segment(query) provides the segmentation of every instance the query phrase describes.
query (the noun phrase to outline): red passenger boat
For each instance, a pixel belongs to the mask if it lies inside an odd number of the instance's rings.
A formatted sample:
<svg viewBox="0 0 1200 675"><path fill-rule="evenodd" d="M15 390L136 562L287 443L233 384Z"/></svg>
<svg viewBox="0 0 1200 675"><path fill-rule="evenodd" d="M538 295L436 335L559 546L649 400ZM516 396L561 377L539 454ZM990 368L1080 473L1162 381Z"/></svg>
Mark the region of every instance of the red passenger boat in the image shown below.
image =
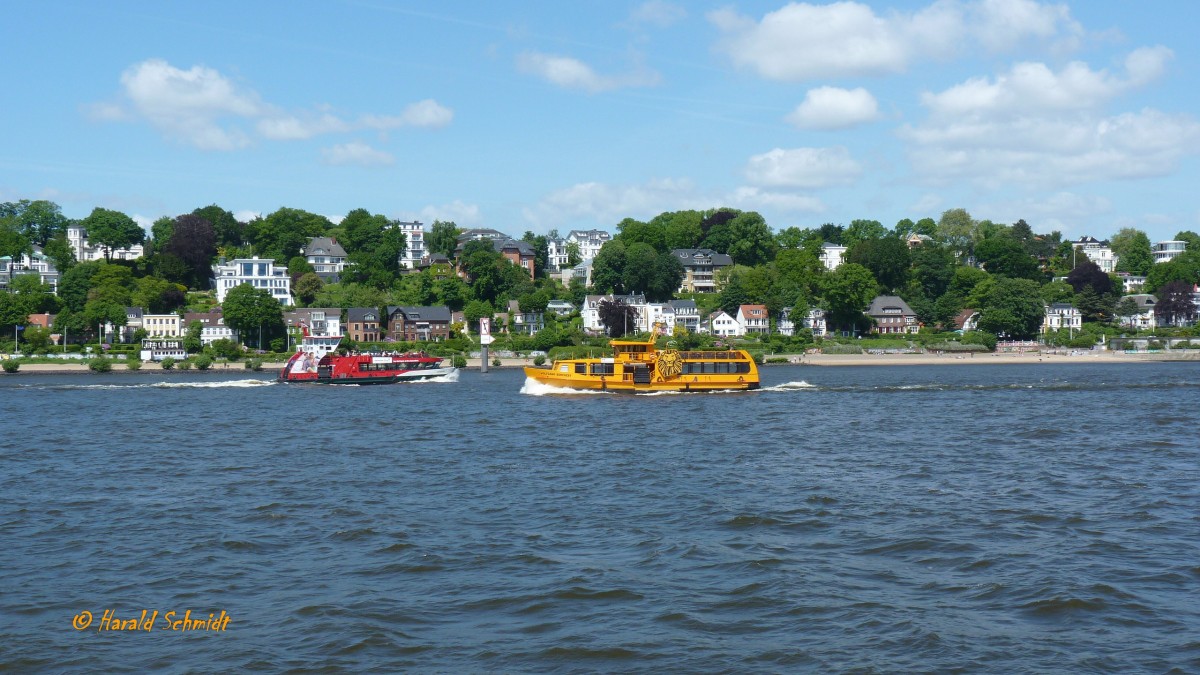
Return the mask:
<svg viewBox="0 0 1200 675"><path fill-rule="evenodd" d="M452 367L441 367L442 358L431 356L423 352L358 352L340 353L335 350L340 337L305 337L298 352L292 356L280 372L279 379L283 382L303 382L325 384L386 384L430 379L452 375L458 371Z"/></svg>

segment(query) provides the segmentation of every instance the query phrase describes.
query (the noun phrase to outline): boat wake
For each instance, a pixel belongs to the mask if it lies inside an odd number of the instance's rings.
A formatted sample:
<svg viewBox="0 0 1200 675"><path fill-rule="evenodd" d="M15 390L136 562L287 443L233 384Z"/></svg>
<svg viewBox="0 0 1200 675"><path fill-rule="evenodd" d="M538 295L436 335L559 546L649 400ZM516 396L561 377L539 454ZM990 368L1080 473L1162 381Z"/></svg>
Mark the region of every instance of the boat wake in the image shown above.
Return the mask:
<svg viewBox="0 0 1200 675"><path fill-rule="evenodd" d="M411 382L412 384L433 383L455 383L459 381L459 375L462 370L454 369L453 371L445 375L425 379L415 380Z"/></svg>
<svg viewBox="0 0 1200 675"><path fill-rule="evenodd" d="M792 381L761 388L760 391L769 392L785 392L811 390L816 390L818 386L802 381Z"/></svg>
<svg viewBox="0 0 1200 675"><path fill-rule="evenodd" d="M244 379L238 380L195 382L178 382L166 381L132 384L94 384L72 385L36 385L30 388L50 390L118 390L141 389L212 389L235 388L253 388L276 385L276 381L272 379Z"/></svg>
<svg viewBox="0 0 1200 675"><path fill-rule="evenodd" d="M519 393L534 396L561 395L605 395L612 392L596 390L581 390L558 387L542 383L529 377L527 377Z"/></svg>

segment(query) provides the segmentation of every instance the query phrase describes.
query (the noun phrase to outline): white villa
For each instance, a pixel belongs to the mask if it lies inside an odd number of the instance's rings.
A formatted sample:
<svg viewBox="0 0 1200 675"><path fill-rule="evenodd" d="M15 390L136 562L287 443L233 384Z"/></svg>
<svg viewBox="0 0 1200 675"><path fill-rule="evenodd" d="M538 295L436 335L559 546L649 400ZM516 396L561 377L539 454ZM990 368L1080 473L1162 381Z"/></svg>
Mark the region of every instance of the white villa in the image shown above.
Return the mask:
<svg viewBox="0 0 1200 675"><path fill-rule="evenodd" d="M1081 328L1082 320L1080 311L1072 305L1067 303L1054 303L1046 308L1044 321L1042 329L1043 333L1064 328L1077 329Z"/></svg>
<svg viewBox="0 0 1200 675"><path fill-rule="evenodd" d="M306 260L323 282L328 283L337 283L345 267L346 253L343 247L336 240L329 237L315 237L310 239L303 252Z"/></svg>
<svg viewBox="0 0 1200 675"><path fill-rule="evenodd" d="M745 334L744 328L735 318L730 316L722 310L716 310L709 316L708 323L709 332L714 335L724 337L739 337Z"/></svg>
<svg viewBox="0 0 1200 675"><path fill-rule="evenodd" d="M1180 255L1186 250L1186 242L1170 240L1172 241L1161 241L1157 242L1152 245L1152 252L1155 263L1159 263L1168 262Z"/></svg>
<svg viewBox="0 0 1200 675"><path fill-rule="evenodd" d="M408 269L416 269L427 252L424 241L425 233L422 222L417 221L398 222L397 226L406 235L406 249L400 260L401 265Z"/></svg>
<svg viewBox="0 0 1200 675"><path fill-rule="evenodd" d="M1108 241L1101 241L1089 236L1085 236L1071 243L1074 249L1084 252L1090 261L1096 263L1102 271L1108 274L1114 273L1119 257L1111 249Z"/></svg>
<svg viewBox="0 0 1200 675"><path fill-rule="evenodd" d="M284 306L292 306L290 278L285 267L276 266L274 259L262 259L255 257L235 259L231 261L220 263L213 268L217 301L221 303L232 288L246 283L256 288L268 290L272 296Z"/></svg>
<svg viewBox="0 0 1200 675"><path fill-rule="evenodd" d="M830 271L834 270L842 263L844 255L847 251L847 247L826 242L822 245L822 249L820 255L820 262Z"/></svg>
<svg viewBox="0 0 1200 675"><path fill-rule="evenodd" d="M92 245L88 242L86 229L80 225L74 224L67 228L67 238L77 260L81 262L106 259L105 252L108 248L101 245ZM145 247L138 244L130 247L112 250L110 258L116 260L134 260L143 256Z"/></svg>

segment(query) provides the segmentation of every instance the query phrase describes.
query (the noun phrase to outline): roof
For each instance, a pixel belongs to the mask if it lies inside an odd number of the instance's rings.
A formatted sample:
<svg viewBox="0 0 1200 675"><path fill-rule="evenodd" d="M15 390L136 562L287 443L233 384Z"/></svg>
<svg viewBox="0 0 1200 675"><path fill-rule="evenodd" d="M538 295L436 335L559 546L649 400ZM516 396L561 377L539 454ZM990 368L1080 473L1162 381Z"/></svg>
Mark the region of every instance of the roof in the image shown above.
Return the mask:
<svg viewBox="0 0 1200 675"><path fill-rule="evenodd" d="M378 321L380 317L379 309L370 307L356 307L347 309L347 322L350 323L368 321ZM369 313L374 318L368 318Z"/></svg>
<svg viewBox="0 0 1200 675"><path fill-rule="evenodd" d="M668 303L677 311L686 309L689 310L697 309L697 305L693 300L687 299L679 299L677 300L672 300Z"/></svg>
<svg viewBox="0 0 1200 675"><path fill-rule="evenodd" d="M457 236L457 240L460 244L471 240L490 239L497 239L501 240L512 239L509 235L490 228L476 228L466 230Z"/></svg>
<svg viewBox="0 0 1200 675"><path fill-rule="evenodd" d="M523 256L527 255L532 256L537 254L530 243L523 241L511 239L501 240L493 240L493 244L497 252L515 249Z"/></svg>
<svg viewBox="0 0 1200 675"><path fill-rule="evenodd" d="M739 307L739 315L749 318L767 318L767 309L765 305L759 304L744 304Z"/></svg>
<svg viewBox="0 0 1200 675"><path fill-rule="evenodd" d="M1143 311L1154 307L1157 303L1157 299L1154 295L1148 294L1132 294L1123 297L1133 300Z"/></svg>
<svg viewBox="0 0 1200 675"><path fill-rule="evenodd" d="M395 317L397 312L401 313L405 318L406 321L426 321L450 324L451 320L451 314L450 309L446 306L388 306L388 316Z"/></svg>
<svg viewBox="0 0 1200 675"><path fill-rule="evenodd" d="M865 313L870 316L881 315L894 314L898 313L902 315L909 316L915 315L915 312L906 304L904 300L897 296L884 296L880 295L873 299L869 307Z"/></svg>
<svg viewBox="0 0 1200 675"><path fill-rule="evenodd" d="M723 253L719 253L711 249L673 249L672 254L676 256L686 267L689 261L699 258L709 258L712 266L727 266L733 264L732 258L728 255Z"/></svg>
<svg viewBox="0 0 1200 675"><path fill-rule="evenodd" d="M338 257L344 257L347 255L344 249L333 239L329 237L312 237L303 251L305 256L320 255L328 255Z"/></svg>

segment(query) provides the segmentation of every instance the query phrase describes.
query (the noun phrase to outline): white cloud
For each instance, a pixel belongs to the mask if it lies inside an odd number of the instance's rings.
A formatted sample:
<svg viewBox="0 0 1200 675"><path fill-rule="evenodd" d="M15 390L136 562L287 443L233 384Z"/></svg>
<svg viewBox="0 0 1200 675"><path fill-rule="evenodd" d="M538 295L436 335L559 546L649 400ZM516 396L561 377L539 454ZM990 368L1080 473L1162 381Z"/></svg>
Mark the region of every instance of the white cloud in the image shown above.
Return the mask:
<svg viewBox="0 0 1200 675"><path fill-rule="evenodd" d="M1059 230L1068 235L1095 234L1086 230L1094 226L1097 217L1113 212L1111 200L1103 196L1082 194L1065 191L1059 191L1031 197L1008 199L996 204L981 203L972 208L972 212L987 213L989 218L997 222L1011 223L1024 218L1039 232Z"/></svg>
<svg viewBox="0 0 1200 675"><path fill-rule="evenodd" d="M557 86L570 89L580 89L593 94L622 88L652 86L658 84L660 77L656 72L645 70L636 70L628 74L616 76L603 76L597 73L588 65L574 58L535 52L524 52L517 57L517 66L520 71L537 76Z"/></svg>
<svg viewBox="0 0 1200 675"><path fill-rule="evenodd" d="M862 168L851 156L846 147L837 146L826 148L804 148L784 149L776 148L766 153L753 156L749 159L745 172L748 181L757 185L772 187L786 187L813 189L853 183L862 173Z"/></svg>
<svg viewBox="0 0 1200 675"><path fill-rule="evenodd" d="M120 77L122 102L97 102L84 107L88 116L99 121L144 120L167 137L206 150L230 150L249 145L253 134L271 140L301 140L324 134L342 133L362 129L388 129L402 127L440 127L449 124L453 117L453 111L429 99L410 104L398 115L362 115L355 121L347 121L332 113L321 109L311 112L289 113L263 102L254 90L239 86L214 69L198 65L186 70L179 69L161 59L149 59L129 67Z"/></svg>
<svg viewBox="0 0 1200 675"><path fill-rule="evenodd" d="M804 100L785 120L801 129L831 130L848 128L879 119L878 105L874 97L864 88L849 90L827 86L809 90Z"/></svg>
<svg viewBox="0 0 1200 675"><path fill-rule="evenodd" d="M1200 153L1200 123L1188 114L1171 114L1149 109L1106 117L1103 109L1117 97L1160 76L1171 51L1156 47L1134 51L1125 61L1126 72L1121 75L1092 70L1085 64L1072 62L1056 73L1040 63L1021 63L994 79L973 79L939 93L926 93L921 100L931 113L924 123L902 128L899 135L909 143L909 157L920 174L936 182L967 178L988 186L1017 183L1035 186L1063 186L1099 180L1139 178L1164 175L1176 169L1183 158Z"/></svg>
<svg viewBox="0 0 1200 675"><path fill-rule="evenodd" d="M925 58L945 59L981 44L992 52L1011 49L1030 39L1046 42L1077 37L1081 30L1065 6L1040 4L1031 0L980 0L973 2L939 0L913 13L891 12L881 17L870 6L855 2L838 2L822 5L792 2L756 21L727 8L709 13L708 18L722 34L717 47L737 65L748 68L771 80L800 81L821 78L888 74L906 70L912 63Z"/></svg>
<svg viewBox="0 0 1200 675"><path fill-rule="evenodd" d="M709 208L713 202L698 195L690 180L660 179L641 185L613 185L596 182L580 183L554 192L544 197L534 206L523 209L523 216L538 229L547 229L584 221L616 224L626 217L649 218L662 212L690 208Z"/></svg>
<svg viewBox="0 0 1200 675"><path fill-rule="evenodd" d="M1027 115L1031 112L1058 110L1085 110L1094 108L1129 90L1146 84L1160 76L1173 53L1164 47L1138 49L1126 59L1126 76L1122 79L1103 70L1095 71L1083 62L1072 62L1056 73L1041 63L1025 62L1014 65L1009 72L998 76L994 80L975 78L937 94L926 93L922 95L922 102L934 116L955 118L965 115L992 117L1007 115Z"/></svg>
<svg viewBox="0 0 1200 675"><path fill-rule="evenodd" d="M764 191L756 187L743 186L735 189L731 196L724 203L728 203L746 210L758 211L771 209L783 212L800 213L819 213L825 211L825 205L820 199L811 196L777 192Z"/></svg>
<svg viewBox="0 0 1200 675"><path fill-rule="evenodd" d="M426 206L416 213L409 213L400 217L406 220L418 220L430 226L436 220L453 222L460 227L467 227L484 226L484 221L480 207L475 204L469 204L459 200L455 200L447 204Z"/></svg>
<svg viewBox="0 0 1200 675"><path fill-rule="evenodd" d="M247 210L240 210L233 213L235 219L240 222L249 222L262 217L262 213L257 211Z"/></svg>
<svg viewBox="0 0 1200 675"><path fill-rule="evenodd" d="M454 112L431 99L427 99L408 105L399 116L389 116L367 115L360 120L360 125L364 127L383 130L402 127L441 128L448 125L453 119Z"/></svg>
<svg viewBox="0 0 1200 675"><path fill-rule="evenodd" d="M650 0L633 9L630 16L630 23L637 24L645 24L663 27L669 26L687 17L687 12L684 6L662 0Z"/></svg>
<svg viewBox="0 0 1200 675"><path fill-rule="evenodd" d="M348 143L322 149L322 161L327 164L334 165L353 165L365 167L376 167L394 164L395 158L388 153L378 150L358 141L353 141Z"/></svg>
<svg viewBox="0 0 1200 675"><path fill-rule="evenodd" d="M131 105L133 114L144 119L168 136L191 144L202 149L228 150L246 145L249 140L241 130L222 126L217 122L226 118L254 118L265 111L255 92L241 89L214 69L196 65L188 70L181 70L160 59L150 59L128 68L120 77L124 93Z"/></svg>

